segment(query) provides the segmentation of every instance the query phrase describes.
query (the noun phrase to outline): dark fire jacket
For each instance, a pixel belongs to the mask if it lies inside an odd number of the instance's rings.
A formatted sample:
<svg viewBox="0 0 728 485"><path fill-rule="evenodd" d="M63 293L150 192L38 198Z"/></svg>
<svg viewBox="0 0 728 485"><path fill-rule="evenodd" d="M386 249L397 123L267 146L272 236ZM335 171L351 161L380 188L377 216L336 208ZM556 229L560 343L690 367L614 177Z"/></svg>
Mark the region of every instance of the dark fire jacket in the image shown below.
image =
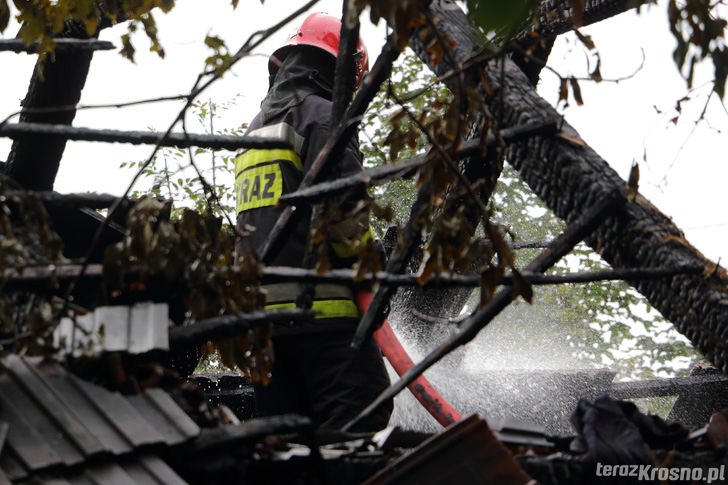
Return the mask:
<svg viewBox="0 0 728 485"><path fill-rule="evenodd" d="M290 142L294 149L249 149L237 156L235 163L235 182L237 223L239 228L254 227L251 238L254 246L259 251L285 207L277 205L281 196L295 191L329 137L329 122L332 102L317 94L307 93L303 99L292 101L287 108L271 115L265 111L258 114L251 123L246 134L252 136L282 138ZM318 312L317 319L337 319L360 318L351 289L347 285L317 284L312 310ZM334 268L350 267L354 253L354 241L370 235L367 217L346 219L336 224L336 236L331 237L331 261ZM270 261L269 265L301 267L307 242L311 212L310 206L301 203L296 209L303 212L278 253ZM301 286L292 282L264 286L268 293L267 308L293 308ZM340 162L341 176L351 175L362 171L361 153L355 136L347 145Z"/></svg>

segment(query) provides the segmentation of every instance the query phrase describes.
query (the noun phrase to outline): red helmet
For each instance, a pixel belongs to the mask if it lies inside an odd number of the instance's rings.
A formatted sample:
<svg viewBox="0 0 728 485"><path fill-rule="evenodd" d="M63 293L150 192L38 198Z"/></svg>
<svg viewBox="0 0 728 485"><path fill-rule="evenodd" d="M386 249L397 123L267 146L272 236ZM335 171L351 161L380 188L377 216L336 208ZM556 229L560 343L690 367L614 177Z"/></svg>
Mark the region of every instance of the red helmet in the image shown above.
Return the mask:
<svg viewBox="0 0 728 485"><path fill-rule="evenodd" d="M341 23L340 19L331 15L323 13L313 13L308 16L296 31L292 33L286 43L273 53L269 61L269 74L274 75L292 47L299 45L307 45L319 48L337 57L340 39ZM358 86L369 67L367 49L359 37L355 55L355 86Z"/></svg>

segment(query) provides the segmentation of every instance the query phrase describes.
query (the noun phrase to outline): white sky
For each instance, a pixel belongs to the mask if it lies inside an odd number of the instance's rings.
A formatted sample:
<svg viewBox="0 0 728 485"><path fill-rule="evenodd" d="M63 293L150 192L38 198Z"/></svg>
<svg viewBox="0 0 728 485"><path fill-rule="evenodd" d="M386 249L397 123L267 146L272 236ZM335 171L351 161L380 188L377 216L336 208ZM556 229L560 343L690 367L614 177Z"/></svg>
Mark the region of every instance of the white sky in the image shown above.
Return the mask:
<svg viewBox="0 0 728 485"><path fill-rule="evenodd" d="M634 159L641 161L641 192L685 230L688 239L713 260L728 255L728 215L725 211L727 168L722 158L728 115L714 97L707 110L708 123L701 123L689 137L705 101L706 89L695 91L695 100L683 106L683 117L676 127L671 124L675 102L688 91L671 58L674 43L667 27L665 1L641 15L631 12L583 30L594 37L602 57L602 73L606 79L629 75L640 65L644 49L646 59L643 69L632 78L618 83L581 83L586 106L566 108L565 115L585 140L625 178ZM224 38L234 51L253 32L271 25L302 2L287 0L267 0L263 6L256 0L243 0L235 12L226 0L205 1L181 0L169 15L157 14L161 41L168 54L164 61L146 52L147 42L141 34L136 37L137 63L133 65L112 51L96 53L81 102L89 105L187 93L210 52L202 43L207 32ZM152 148L69 141L55 186L59 192L95 191L122 194L133 174L129 169L118 169L120 162L146 159ZM234 70L201 97L222 103L240 94L237 105L217 125L234 126L252 119L267 88L267 57L292 29L295 22L260 47L258 55L241 61ZM132 108L80 111L74 123L78 126L115 129L166 129L180 107L179 103L166 103ZM19 109L19 101L24 97L34 61L32 56L2 53L2 95L0 99L0 119ZM584 55L571 36L561 36L548 64L561 73L585 76ZM384 39L383 26L375 27L363 18L363 36L374 59ZM558 78L545 70L538 91L552 103L557 102ZM342 0L322 0L315 9L339 15ZM104 31L101 37L120 45L119 37L125 26ZM12 141L0 138L0 160L5 159ZM695 86L710 78L710 69L704 69ZM10 26L3 37L14 37L18 26ZM192 121L190 130L201 131Z"/></svg>

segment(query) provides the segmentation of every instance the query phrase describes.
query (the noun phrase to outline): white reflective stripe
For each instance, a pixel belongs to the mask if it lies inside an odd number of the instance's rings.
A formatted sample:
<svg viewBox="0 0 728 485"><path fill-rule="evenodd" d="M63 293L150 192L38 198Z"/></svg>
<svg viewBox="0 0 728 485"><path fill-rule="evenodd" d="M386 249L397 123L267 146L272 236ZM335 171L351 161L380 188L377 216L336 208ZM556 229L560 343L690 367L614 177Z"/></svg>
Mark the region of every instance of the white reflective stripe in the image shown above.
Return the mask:
<svg viewBox="0 0 728 485"><path fill-rule="evenodd" d="M266 126L253 130L247 134L248 136L265 138L279 138L287 141L292 145L293 149L297 154L301 155L301 153L305 139L295 131L293 127L286 123L282 122L277 124Z"/></svg>
<svg viewBox="0 0 728 485"><path fill-rule="evenodd" d="M278 283L274 284L268 284L261 287L267 291L267 303L271 304L283 302L292 302L296 300L301 292L301 285L298 283ZM348 299L353 300L354 297L352 289L347 286L329 283L315 285L315 299Z"/></svg>

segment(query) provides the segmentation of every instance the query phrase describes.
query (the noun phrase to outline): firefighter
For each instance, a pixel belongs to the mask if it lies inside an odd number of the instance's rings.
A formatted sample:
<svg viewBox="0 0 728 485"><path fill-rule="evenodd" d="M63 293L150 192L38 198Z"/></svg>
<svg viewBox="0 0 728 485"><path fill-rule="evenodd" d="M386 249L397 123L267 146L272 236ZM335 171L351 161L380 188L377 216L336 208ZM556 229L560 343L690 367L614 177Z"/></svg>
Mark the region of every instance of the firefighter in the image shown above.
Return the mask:
<svg viewBox="0 0 728 485"><path fill-rule="evenodd" d="M273 53L269 62L270 86L259 113L252 121L246 134L252 136L284 138L290 142L294 149L250 149L236 157L235 180L237 223L240 229L254 228L250 240L259 251L283 209L276 204L280 196L295 190L329 137L334 75L341 26L340 19L323 13L315 13L308 16L283 46ZM315 425L337 430L355 416L390 384L380 351L375 342L360 351L352 351L350 342L360 316L354 298L353 289L346 285L323 284L315 286L312 308L317 313L313 322L287 327L276 327L273 340L275 361L269 386L255 385L258 415L296 413L310 416ZM355 255L350 243L361 235L371 234L366 211L363 217L346 218L336 224L329 241L332 267L337 268L350 267ZM301 267L307 244L311 214L311 207L299 206L297 221L281 248L270 261L270 265ZM267 309L294 308L302 287L297 283L267 284ZM362 158L357 139L353 136L337 163L342 177L362 171ZM352 431L375 431L386 426L392 410L391 404L380 407L380 412ZM359 38L355 60L355 87L359 84L368 69L367 50ZM342 205L349 208L355 206L358 198L351 198Z"/></svg>

